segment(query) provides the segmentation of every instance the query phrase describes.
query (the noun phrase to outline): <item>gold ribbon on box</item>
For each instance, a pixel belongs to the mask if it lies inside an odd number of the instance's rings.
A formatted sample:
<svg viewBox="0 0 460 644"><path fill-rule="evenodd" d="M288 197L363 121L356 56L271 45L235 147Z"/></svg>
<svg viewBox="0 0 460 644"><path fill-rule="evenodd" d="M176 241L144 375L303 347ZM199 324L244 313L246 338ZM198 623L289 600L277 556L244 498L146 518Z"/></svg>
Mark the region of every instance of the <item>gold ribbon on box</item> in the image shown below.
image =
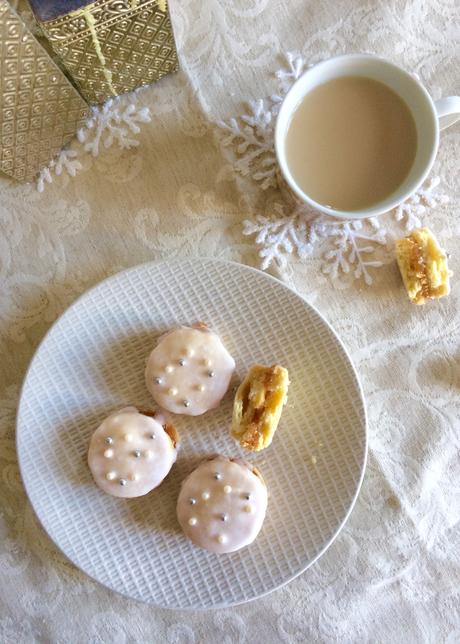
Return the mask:
<svg viewBox="0 0 460 644"><path fill-rule="evenodd" d="M20 181L32 181L40 169L44 167L75 134L89 115L89 107L66 77L36 40L6 0L0 0L0 170Z"/></svg>
<svg viewBox="0 0 460 644"><path fill-rule="evenodd" d="M91 103L100 103L112 96L130 91L140 86L149 84L178 69L178 59L166 0L98 0L88 5L61 17L41 23L42 30L83 96Z"/></svg>

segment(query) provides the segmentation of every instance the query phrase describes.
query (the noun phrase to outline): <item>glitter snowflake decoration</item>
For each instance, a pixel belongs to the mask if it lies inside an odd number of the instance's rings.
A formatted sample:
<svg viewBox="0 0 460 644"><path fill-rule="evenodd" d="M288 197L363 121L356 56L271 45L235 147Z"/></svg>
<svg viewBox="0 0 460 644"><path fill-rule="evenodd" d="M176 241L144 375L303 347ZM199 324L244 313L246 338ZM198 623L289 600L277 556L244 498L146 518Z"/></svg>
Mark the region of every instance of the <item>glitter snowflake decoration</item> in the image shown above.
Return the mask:
<svg viewBox="0 0 460 644"><path fill-rule="evenodd" d="M83 145L85 151L90 153L94 156L99 156L101 145L105 148L110 148L115 142L121 149L128 149L139 145L139 141L132 136L140 132L139 123L146 123L151 121L148 107L137 108L134 103L124 104L118 99L110 99L101 107L94 107L92 116L87 122L85 127L77 133L78 139Z"/></svg>
<svg viewBox="0 0 460 644"><path fill-rule="evenodd" d="M129 149L139 145L136 135L141 131L140 125L151 121L149 107L138 107L134 101L137 94L132 94L129 104L122 98L109 99L102 107L93 107L91 116L83 128L78 131L76 141L61 150L55 159L51 161L49 165L40 171L37 181L37 188L39 192L43 191L47 183L52 183L54 175L67 174L72 177L83 167L81 161L87 153L97 158L103 149L108 149L115 145L122 149Z"/></svg>
<svg viewBox="0 0 460 644"><path fill-rule="evenodd" d="M337 278L340 271L346 274L352 271L356 279L363 278L367 285L372 284L372 278L369 272L369 268L376 268L383 265L382 261L370 258L376 251L376 244L383 246L387 244L387 231L375 227L375 222L369 219L363 221L357 220L331 226L329 231L325 228L326 234L333 239L333 247L325 252L323 258L322 270L333 278Z"/></svg>
<svg viewBox="0 0 460 644"><path fill-rule="evenodd" d="M280 91L283 96L288 92L296 80L309 68L314 65L310 64L307 65L303 57L297 53L288 52L284 57L284 67L277 71L275 75L279 83ZM278 96L273 97L275 103L279 103L280 101Z"/></svg>
<svg viewBox="0 0 460 644"><path fill-rule="evenodd" d="M256 215L255 219L244 221L243 235L255 235L255 243L260 247L261 268L265 270L274 264L282 271L286 268L290 255L295 253L301 260L320 252L322 271L334 279L343 274L350 274L370 285L373 280L370 270L382 266L385 262L375 257L376 250L388 247L393 236L388 228L391 219L406 233L422 225L424 217L430 209L443 205L448 201L448 197L439 191L440 178L434 178L403 203L387 215L380 217L346 221L337 221L319 214L303 206L290 207L276 204L269 216ZM292 85L309 66L300 54L289 53L285 56L283 68L275 74L279 84L279 92L267 98L250 102L248 114L218 123L221 133L221 143L233 149L235 170L243 176L251 178L264 190L277 187L276 175L277 165L274 147L274 131L276 120L282 101Z"/></svg>
<svg viewBox="0 0 460 644"><path fill-rule="evenodd" d="M426 187L422 186L421 188L393 211L396 221L403 225L407 233L422 225L423 216L426 214L429 208L433 209L441 205L445 205L449 201L448 197L437 189L440 184L440 180L438 176L431 179Z"/></svg>
<svg viewBox="0 0 460 644"><path fill-rule="evenodd" d="M39 192L43 192L46 183L52 183L52 173L59 177L64 172L68 174L69 176L74 177L78 171L82 168L82 165L78 159L78 151L65 146L59 153L56 158L51 161L49 165L40 171L37 181L37 189Z"/></svg>
<svg viewBox="0 0 460 644"><path fill-rule="evenodd" d="M286 68L275 73L280 85L280 92L265 99L259 99L248 103L248 113L237 118L232 118L227 121L219 120L217 124L221 131L221 142L224 147L233 146L237 155L234 165L236 171L244 177L250 176L259 183L262 190L277 186L276 175L277 162L274 147L274 131L277 115L285 94L305 70L305 64L301 56L289 53L285 57Z"/></svg>
<svg viewBox="0 0 460 644"><path fill-rule="evenodd" d="M228 122L222 121L217 122L219 126L225 134L222 139L223 146L235 145L238 157L235 163L235 169L243 176L251 175L254 180L260 183L262 189L264 190L270 187L276 187L276 160L273 147L273 142L275 115L270 104L267 108L267 101L261 100L248 102L249 113L237 119L232 117Z"/></svg>
<svg viewBox="0 0 460 644"><path fill-rule="evenodd" d="M387 232L380 228L376 219L337 222L300 207L296 208L292 213L286 214L282 204L275 204L272 217L256 216L255 220L245 220L243 230L244 235L256 235L255 241L260 247L259 255L262 260L261 267L264 271L274 263L282 272L286 267L289 255L295 251L300 259L304 259L313 254L318 241L328 238L332 241L332 247L324 252L322 259L322 271L334 278L338 277L339 272L348 273L352 271L356 279L363 278L366 284L372 284L372 278L368 269L382 266L383 262L370 257L378 246L387 246Z"/></svg>
<svg viewBox="0 0 460 644"><path fill-rule="evenodd" d="M315 218L310 217L303 211L299 209L288 215L284 212L284 207L278 203L274 205L273 218L260 215L256 216L255 220L246 220L243 225L243 234L248 235L256 234L255 243L261 247L259 254L262 259L261 269L265 270L274 262L282 269L286 267L288 255L295 250L300 258L304 259L311 254L317 236Z"/></svg>

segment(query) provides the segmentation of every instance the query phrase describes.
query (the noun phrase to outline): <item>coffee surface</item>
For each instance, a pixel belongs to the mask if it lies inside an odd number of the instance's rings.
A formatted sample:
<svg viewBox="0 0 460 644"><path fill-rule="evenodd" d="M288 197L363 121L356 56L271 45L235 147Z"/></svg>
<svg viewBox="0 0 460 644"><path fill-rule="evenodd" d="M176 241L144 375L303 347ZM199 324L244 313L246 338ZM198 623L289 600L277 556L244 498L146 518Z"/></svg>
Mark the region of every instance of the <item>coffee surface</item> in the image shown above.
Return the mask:
<svg viewBox="0 0 460 644"><path fill-rule="evenodd" d="M417 151L417 134L414 119L407 105L394 91L384 84L366 77L347 76L331 80L315 88L302 100L293 114L288 128L286 140L286 160L294 180L305 193L320 204L339 210L360 210L371 206L386 198L402 184L411 169Z"/></svg>

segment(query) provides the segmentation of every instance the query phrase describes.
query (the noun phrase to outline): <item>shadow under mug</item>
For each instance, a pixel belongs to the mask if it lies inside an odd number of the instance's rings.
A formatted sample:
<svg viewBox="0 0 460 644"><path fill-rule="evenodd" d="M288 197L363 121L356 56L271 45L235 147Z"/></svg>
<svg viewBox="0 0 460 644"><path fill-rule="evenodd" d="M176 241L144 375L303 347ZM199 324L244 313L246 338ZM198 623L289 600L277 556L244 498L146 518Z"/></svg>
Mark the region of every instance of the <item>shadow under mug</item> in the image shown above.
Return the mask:
<svg viewBox="0 0 460 644"><path fill-rule="evenodd" d="M431 170L437 153L439 142L439 131L451 125L460 119L460 97L454 96L434 101L420 82L407 72L391 62L373 55L363 54L349 54L332 58L318 64L308 70L297 80L284 99L278 115L275 131L275 148L278 165L278 180L282 191L291 199L300 204L305 204L325 214L341 219L358 219L377 216L389 211L404 201L419 188ZM415 122L417 135L417 149L415 159L407 177L397 190L384 199L365 209L350 211L337 210L318 203L302 190L292 176L286 158L286 135L294 112L302 100L312 89L333 79L345 76L360 76L380 81L389 87L403 99L411 111Z"/></svg>

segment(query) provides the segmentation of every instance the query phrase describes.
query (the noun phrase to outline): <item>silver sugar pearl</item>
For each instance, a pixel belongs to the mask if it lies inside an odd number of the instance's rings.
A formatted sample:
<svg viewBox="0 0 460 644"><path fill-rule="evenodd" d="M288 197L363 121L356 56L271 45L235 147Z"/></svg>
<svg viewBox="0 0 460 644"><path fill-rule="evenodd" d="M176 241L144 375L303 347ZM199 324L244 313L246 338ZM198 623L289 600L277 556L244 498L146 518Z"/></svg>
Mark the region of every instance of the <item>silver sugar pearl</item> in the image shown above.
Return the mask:
<svg viewBox="0 0 460 644"><path fill-rule="evenodd" d="M190 498L189 501L191 505L195 505L196 503L196 499L192 498Z"/></svg>
<svg viewBox="0 0 460 644"><path fill-rule="evenodd" d="M152 439L152 440L156 438L156 437L155 433L151 433L153 434L150 434L149 438Z"/></svg>
<svg viewBox="0 0 460 644"><path fill-rule="evenodd" d="M141 451L139 450L135 450L133 453L136 458L139 458L141 455Z"/></svg>
<svg viewBox="0 0 460 644"><path fill-rule="evenodd" d="M228 515L224 514L222 514L221 517L221 521L226 522L228 519Z"/></svg>
<svg viewBox="0 0 460 644"><path fill-rule="evenodd" d="M211 370L209 371L208 372L208 377L212 378L213 377L215 376L215 372Z"/></svg>
<svg viewBox="0 0 460 644"><path fill-rule="evenodd" d="M251 495L249 494L251 493L248 493L244 495L244 497L246 500L250 500Z"/></svg>
<svg viewBox="0 0 460 644"><path fill-rule="evenodd" d="M189 407L190 405L190 401L186 400L184 400L183 403L184 407Z"/></svg>
<svg viewBox="0 0 460 644"><path fill-rule="evenodd" d="M155 384L160 385L161 383L162 382L160 377L155 377L154 380Z"/></svg>
<svg viewBox="0 0 460 644"><path fill-rule="evenodd" d="M182 366L186 365L185 364L185 359L181 358L179 361L179 365Z"/></svg>
<svg viewBox="0 0 460 644"><path fill-rule="evenodd" d="M121 479L120 478L119 483L122 486L126 486L127 484L127 480L125 479Z"/></svg>
<svg viewBox="0 0 460 644"><path fill-rule="evenodd" d="M113 438L109 437L106 437L105 439L105 443L110 445L113 444Z"/></svg>
<svg viewBox="0 0 460 644"><path fill-rule="evenodd" d="M220 480L222 477L223 476L219 473L217 471L214 475L214 477L216 480Z"/></svg>

